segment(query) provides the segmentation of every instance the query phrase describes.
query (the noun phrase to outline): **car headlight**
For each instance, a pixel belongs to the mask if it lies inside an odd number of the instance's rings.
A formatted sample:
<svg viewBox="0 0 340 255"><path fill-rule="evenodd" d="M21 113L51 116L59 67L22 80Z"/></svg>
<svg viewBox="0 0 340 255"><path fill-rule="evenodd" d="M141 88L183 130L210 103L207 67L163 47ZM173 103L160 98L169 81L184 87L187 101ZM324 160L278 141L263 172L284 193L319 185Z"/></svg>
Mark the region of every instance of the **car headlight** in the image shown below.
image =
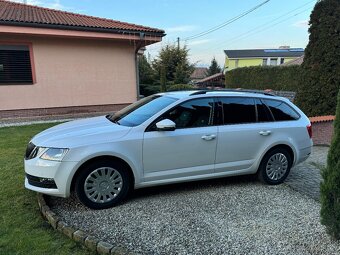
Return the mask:
<svg viewBox="0 0 340 255"><path fill-rule="evenodd" d="M40 157L40 158L45 160L60 161L62 160L68 151L70 149L60 148L44 148L45 150Z"/></svg>

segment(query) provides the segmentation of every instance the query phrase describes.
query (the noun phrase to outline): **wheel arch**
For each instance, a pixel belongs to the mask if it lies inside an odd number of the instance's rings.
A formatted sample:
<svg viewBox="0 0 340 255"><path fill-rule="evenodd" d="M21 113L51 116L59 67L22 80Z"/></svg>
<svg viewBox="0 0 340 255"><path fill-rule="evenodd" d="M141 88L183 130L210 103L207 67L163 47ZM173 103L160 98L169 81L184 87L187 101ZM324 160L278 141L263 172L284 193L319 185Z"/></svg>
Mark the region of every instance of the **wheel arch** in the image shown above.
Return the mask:
<svg viewBox="0 0 340 255"><path fill-rule="evenodd" d="M297 156L295 150L294 150L292 145L289 145L284 143L280 143L268 148L267 149L261 156L261 160L260 160L257 168L257 172L262 161L266 154L273 150L280 148L286 149L289 154L290 154L292 161L292 167L294 164Z"/></svg>
<svg viewBox="0 0 340 255"><path fill-rule="evenodd" d="M89 159L88 159L79 166L75 172L72 177L70 188L70 192L75 190L75 181L77 177L81 171L81 169L85 168L85 167L93 162L100 160L111 160L119 163L125 166L129 174L131 183L131 187L134 187L135 179L136 178L132 169L132 168L126 161L119 157L110 155L99 155L101 156L96 156Z"/></svg>

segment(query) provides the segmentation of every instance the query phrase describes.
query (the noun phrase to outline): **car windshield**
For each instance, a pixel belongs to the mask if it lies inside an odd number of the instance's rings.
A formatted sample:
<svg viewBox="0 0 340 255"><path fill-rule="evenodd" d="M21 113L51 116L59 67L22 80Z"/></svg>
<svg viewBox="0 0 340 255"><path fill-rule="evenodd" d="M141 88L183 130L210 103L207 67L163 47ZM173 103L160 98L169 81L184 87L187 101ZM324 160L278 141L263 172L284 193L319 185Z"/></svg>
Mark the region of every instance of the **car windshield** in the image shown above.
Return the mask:
<svg viewBox="0 0 340 255"><path fill-rule="evenodd" d="M142 99L126 107L119 111L114 114L106 116L109 120L117 124L130 127L138 126L158 112L169 105L176 101L178 99L170 97L159 95L153 95Z"/></svg>

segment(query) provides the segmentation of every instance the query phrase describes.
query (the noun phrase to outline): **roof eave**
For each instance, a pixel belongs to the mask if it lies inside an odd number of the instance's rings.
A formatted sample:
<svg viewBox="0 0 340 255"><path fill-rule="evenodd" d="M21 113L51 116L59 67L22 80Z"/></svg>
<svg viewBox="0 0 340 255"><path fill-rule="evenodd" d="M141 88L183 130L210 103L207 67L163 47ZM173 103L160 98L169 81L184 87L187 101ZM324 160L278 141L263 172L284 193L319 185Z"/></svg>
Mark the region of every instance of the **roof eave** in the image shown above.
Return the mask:
<svg viewBox="0 0 340 255"><path fill-rule="evenodd" d="M248 56L244 57L246 56L238 57L229 57L226 55L227 58L232 60L237 59L248 59L265 58L272 58L285 57L290 58L288 57L295 58L301 57L300 55L296 56L290 55L274 55L258 56Z"/></svg>
<svg viewBox="0 0 340 255"><path fill-rule="evenodd" d="M0 25L16 26L23 27L44 28L54 29L69 30L79 31L90 32L113 33L118 34L130 34L141 35L143 34L149 36L164 37L166 34L161 30L158 32L145 31L135 30L122 29L106 28L90 27L78 26L58 25L54 24L32 23L23 22L11 21L0 21Z"/></svg>

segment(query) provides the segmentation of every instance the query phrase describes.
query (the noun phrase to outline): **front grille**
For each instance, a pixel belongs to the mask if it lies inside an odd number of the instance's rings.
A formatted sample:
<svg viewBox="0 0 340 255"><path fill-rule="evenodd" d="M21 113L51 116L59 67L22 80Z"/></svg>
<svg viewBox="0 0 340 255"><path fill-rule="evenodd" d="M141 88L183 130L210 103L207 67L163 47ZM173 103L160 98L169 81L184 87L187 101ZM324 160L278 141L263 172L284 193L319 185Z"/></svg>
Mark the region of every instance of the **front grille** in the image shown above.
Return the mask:
<svg viewBox="0 0 340 255"><path fill-rule="evenodd" d="M44 188L57 189L57 188L56 184L52 178L46 178L38 177L27 174L26 173L26 177L27 179L29 184L33 186Z"/></svg>
<svg viewBox="0 0 340 255"><path fill-rule="evenodd" d="M25 159L31 159L35 157L37 153L37 149L35 148L37 148L31 141L26 148Z"/></svg>

